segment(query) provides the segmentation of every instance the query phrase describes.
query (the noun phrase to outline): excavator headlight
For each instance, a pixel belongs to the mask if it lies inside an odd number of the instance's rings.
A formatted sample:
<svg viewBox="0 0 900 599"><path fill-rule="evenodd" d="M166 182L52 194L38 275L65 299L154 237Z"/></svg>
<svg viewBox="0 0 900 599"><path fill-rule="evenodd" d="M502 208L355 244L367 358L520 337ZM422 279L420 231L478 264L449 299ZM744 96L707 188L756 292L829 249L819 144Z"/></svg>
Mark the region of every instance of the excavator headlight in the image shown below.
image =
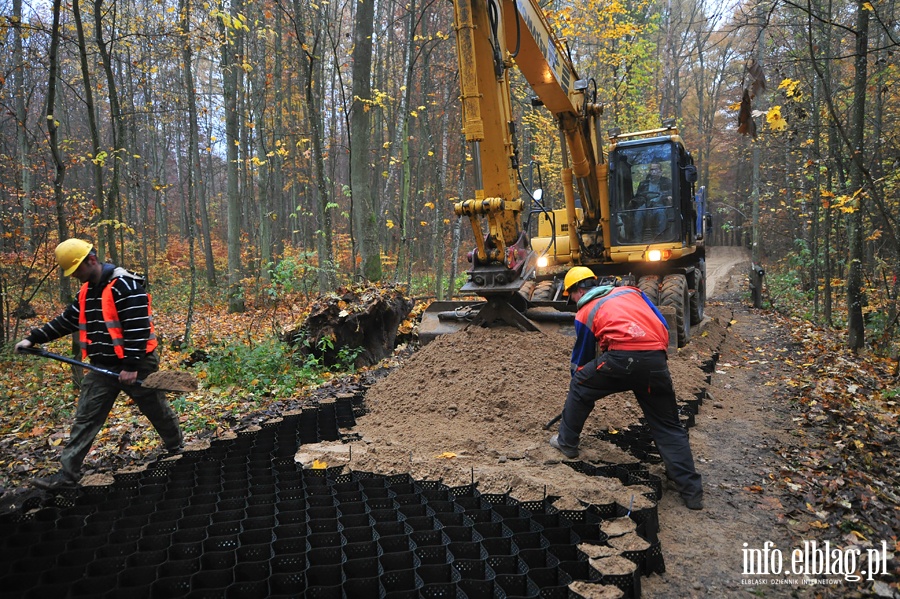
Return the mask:
<svg viewBox="0 0 900 599"><path fill-rule="evenodd" d="M671 252L668 250L649 250L646 255L647 260L652 262L657 261L667 260L671 256Z"/></svg>
<svg viewBox="0 0 900 599"><path fill-rule="evenodd" d="M537 267L540 268L546 268L549 264L549 259L545 256L540 256L537 260Z"/></svg>

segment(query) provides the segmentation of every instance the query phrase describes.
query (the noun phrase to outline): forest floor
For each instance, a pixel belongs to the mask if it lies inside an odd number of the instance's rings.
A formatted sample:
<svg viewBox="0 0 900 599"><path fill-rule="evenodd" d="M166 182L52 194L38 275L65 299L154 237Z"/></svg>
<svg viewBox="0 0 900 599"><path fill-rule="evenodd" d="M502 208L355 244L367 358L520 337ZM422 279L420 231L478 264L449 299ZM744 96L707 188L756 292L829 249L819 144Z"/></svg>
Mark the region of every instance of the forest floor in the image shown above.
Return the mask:
<svg viewBox="0 0 900 599"><path fill-rule="evenodd" d="M643 597L898 597L900 566L896 557L900 520L897 382L890 363L842 350L840 334L771 312L747 308L747 255L734 247L709 249L707 320L693 331L692 342L670 356L670 368L680 402L704 397L689 436L698 468L704 479L705 507L701 512L686 509L675 491L666 491L658 504L659 538L667 571L642 578ZM557 496L554 505L564 510L613 502L637 510L652 504L644 495L614 479L586 476L570 468L546 442L552 432L542 427L561 411L567 388L571 337L520 333L512 330L478 329L441 337L414 352L406 351L365 374L367 414L357 419L358 441L348 444L303 445L297 459L306 463L316 459L358 470L389 474L409 471L417 480L440 480L452 487L476 482L483 493L507 492L522 502ZM640 411L632 397L619 394L600 401L585 428L580 459L596 463L633 463L636 458L604 439L638 423ZM102 452L93 458L87 484L107 483L122 460ZM287 401L240 420L245 425L296 410L297 401ZM65 432L46 430L40 464L57 453ZM22 462L13 444L0 443L0 463ZM208 434L188 438L190 448L198 449L210 439ZM664 477L660 464L649 464L650 472ZM343 384L335 380L330 390L339 392ZM4 503L20 489L9 488ZM770 567L762 570L758 557Z"/></svg>
<svg viewBox="0 0 900 599"><path fill-rule="evenodd" d="M896 491L896 482L878 480L857 466L856 451L873 450L867 435L854 432L854 418L860 411L875 420L896 423L897 407L893 401L865 403L876 398L875 389L892 378L883 371L875 376L858 360L839 348L840 339L772 313L748 307L746 285L749 262L725 248L711 248L708 271L716 281L707 314L729 324L703 406L689 435L697 466L704 478L705 510L696 512L684 509L676 493L666 493L659 504L661 540L667 568L665 574L644 579L642 586L645 597L898 597L898 504L892 491L880 493L879 484ZM828 542L830 573L811 565L809 557L798 560L797 567L808 566L807 573L793 574L792 550L825 550ZM779 574L746 567L748 550L765 550L766 562L783 565ZM897 443L884 438L869 462L896 463ZM886 548L887 573L868 575L878 565L866 563L868 548ZM853 571L849 558L855 547L863 551ZM867 518L877 512L877 524ZM859 423L860 433L869 427Z"/></svg>

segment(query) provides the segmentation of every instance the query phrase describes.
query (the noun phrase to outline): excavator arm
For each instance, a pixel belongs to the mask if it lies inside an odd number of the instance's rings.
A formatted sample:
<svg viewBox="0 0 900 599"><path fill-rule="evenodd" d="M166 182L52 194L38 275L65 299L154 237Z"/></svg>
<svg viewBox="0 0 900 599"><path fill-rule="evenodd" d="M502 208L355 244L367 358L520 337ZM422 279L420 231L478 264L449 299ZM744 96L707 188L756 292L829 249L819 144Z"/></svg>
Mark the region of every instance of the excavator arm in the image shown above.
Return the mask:
<svg viewBox="0 0 900 599"><path fill-rule="evenodd" d="M470 218L477 245L469 257L473 265L463 291L488 297L515 293L533 268L535 257L521 223L524 206L518 187L518 159L508 71L515 66L519 68L542 104L555 116L566 152L562 178L565 191L571 248L579 248L578 230L601 233L601 180L605 180L605 170L594 124L602 111L599 105L586 101L586 85L580 82L565 49L553 32L539 5L533 0L454 0L464 133L475 167L475 197L454 204L455 214ZM575 196L576 186L582 201L583 219L576 223Z"/></svg>

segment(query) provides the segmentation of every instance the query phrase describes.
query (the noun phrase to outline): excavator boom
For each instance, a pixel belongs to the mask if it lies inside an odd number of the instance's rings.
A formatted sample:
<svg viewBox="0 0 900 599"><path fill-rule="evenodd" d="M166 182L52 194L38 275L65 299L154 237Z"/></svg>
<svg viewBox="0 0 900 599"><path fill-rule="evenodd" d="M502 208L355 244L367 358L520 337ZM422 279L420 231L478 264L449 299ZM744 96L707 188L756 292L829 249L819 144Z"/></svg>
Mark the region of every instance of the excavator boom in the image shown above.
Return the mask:
<svg viewBox="0 0 900 599"><path fill-rule="evenodd" d="M473 265L463 291L488 297L514 294L534 268L535 257L521 222L524 202L519 191L518 158L509 84L509 71L514 65L519 68L541 102L556 116L564 142L571 156L570 182L576 182L582 195L585 219L598 225L600 220L600 188L595 159L601 153L594 136L586 136L585 120L600 114L600 107L585 100L585 86L578 84L576 71L565 49L553 32L538 4L532 0L454 0L464 133L476 168L474 197L459 201L454 207L455 213L470 220L477 245L469 257ZM572 190L571 203L574 208L574 194Z"/></svg>

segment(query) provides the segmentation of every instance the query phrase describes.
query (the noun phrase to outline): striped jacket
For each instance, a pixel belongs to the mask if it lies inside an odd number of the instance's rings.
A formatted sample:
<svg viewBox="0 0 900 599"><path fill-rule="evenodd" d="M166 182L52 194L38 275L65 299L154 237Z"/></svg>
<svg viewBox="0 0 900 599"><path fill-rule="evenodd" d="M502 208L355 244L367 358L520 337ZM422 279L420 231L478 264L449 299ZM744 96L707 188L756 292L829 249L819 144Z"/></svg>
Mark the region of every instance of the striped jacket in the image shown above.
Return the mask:
<svg viewBox="0 0 900 599"><path fill-rule="evenodd" d="M104 264L99 284L88 283L85 304L86 327L88 342L87 351L90 362L103 367L134 371L138 370L147 351L148 342L151 338L151 329L149 297L143 286L143 278L124 269L110 264ZM46 343L79 330L80 305L77 299L67 307L62 314L43 326L31 331L26 339L36 344ZM112 294L123 332L124 358L120 359L116 354L113 342L103 318L101 299L103 290L113 278Z"/></svg>
<svg viewBox="0 0 900 599"><path fill-rule="evenodd" d="M655 306L637 287L617 287L606 293L610 288L596 287L588 291L579 301L575 321L576 341L573 349L571 369L573 373L596 357L598 348L601 353L610 350L639 351L667 349L669 337L665 319Z"/></svg>

